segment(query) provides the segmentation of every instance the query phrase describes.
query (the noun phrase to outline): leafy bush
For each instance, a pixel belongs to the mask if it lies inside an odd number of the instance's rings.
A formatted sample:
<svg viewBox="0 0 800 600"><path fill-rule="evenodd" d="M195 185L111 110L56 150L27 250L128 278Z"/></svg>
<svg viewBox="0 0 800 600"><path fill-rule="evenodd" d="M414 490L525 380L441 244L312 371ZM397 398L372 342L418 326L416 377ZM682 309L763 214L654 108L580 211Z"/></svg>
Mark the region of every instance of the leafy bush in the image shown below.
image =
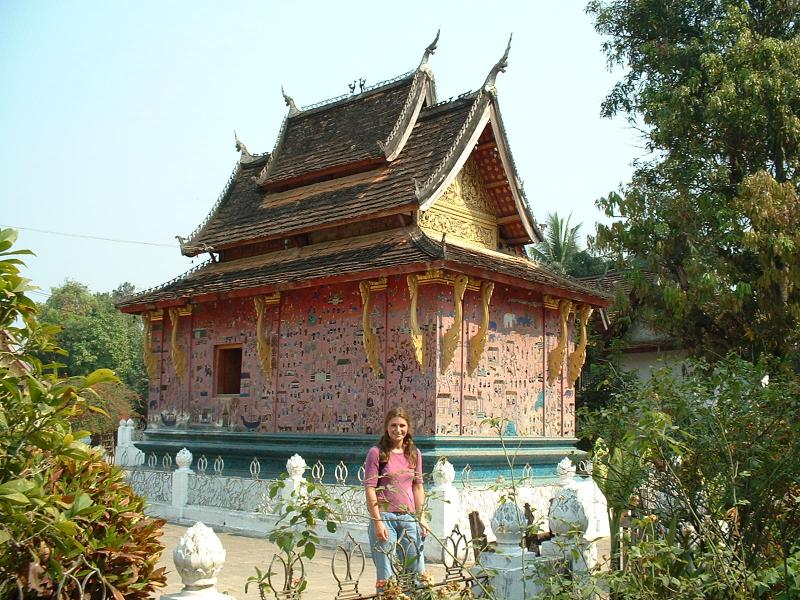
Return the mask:
<svg viewBox="0 0 800 600"><path fill-rule="evenodd" d="M797 416L800 405L800 387L793 374L768 377L766 363L754 364L732 356L712 366L696 361L685 378L677 381L668 372L657 374L647 383L613 399L608 407L589 415L587 432L600 437L595 452L595 476L609 503L613 533L628 515L633 515L621 554L618 538L612 540L612 550L623 566L611 579L611 588L623 597L650 598L780 598L798 594L795 543L800 533L800 427Z"/></svg>
<svg viewBox="0 0 800 600"><path fill-rule="evenodd" d="M29 252L11 250L17 234L11 230L0 230L0 515L0 598L20 592L24 598L50 597L68 571L81 578L95 568L100 576L91 578L86 591L97 593L102 586L116 598L146 598L165 581L163 571L154 567L163 548L159 541L161 522L148 519L143 514L144 502L124 483L121 471L104 462L100 453L77 441L87 432L72 431L70 421L87 411L103 413L92 386L116 380L112 372L100 369L85 377L64 379L45 372L50 369L35 357L59 351L51 341L53 329L38 324L35 305L24 293L32 287L18 272L19 259L12 255ZM76 589L67 587L65 594L75 596Z"/></svg>

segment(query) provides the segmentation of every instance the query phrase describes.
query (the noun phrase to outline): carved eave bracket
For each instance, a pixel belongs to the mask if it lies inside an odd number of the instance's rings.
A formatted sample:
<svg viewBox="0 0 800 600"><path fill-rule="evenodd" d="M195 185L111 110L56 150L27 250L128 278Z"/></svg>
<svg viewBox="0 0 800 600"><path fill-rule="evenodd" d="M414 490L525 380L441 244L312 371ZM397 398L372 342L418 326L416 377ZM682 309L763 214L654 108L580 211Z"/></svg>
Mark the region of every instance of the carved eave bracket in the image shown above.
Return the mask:
<svg viewBox="0 0 800 600"><path fill-rule="evenodd" d="M436 102L434 89L432 83L434 76L428 64L429 57L435 52L439 37L439 31L432 43L426 48L419 66L416 71L407 97L399 116L386 140L379 140L378 145L384 153L387 160L391 162L398 157L411 133L426 99L432 104Z"/></svg>
<svg viewBox="0 0 800 600"><path fill-rule="evenodd" d="M276 292L269 295L254 296L254 303L257 316L257 349L261 368L265 378L270 378L272 371L272 363L273 353L272 346L265 332L264 324L267 306L278 304L280 301L280 293Z"/></svg>
<svg viewBox="0 0 800 600"><path fill-rule="evenodd" d="M547 382L550 387L555 384L561 371L566 354L569 342L568 325L568 321L573 302L565 299L561 299L558 304L560 331L557 345L550 351L548 365Z"/></svg>
<svg viewBox="0 0 800 600"><path fill-rule="evenodd" d="M415 274L411 274L407 276L407 282L410 298L410 313L409 317L411 341L417 363L422 370L424 359L424 338L418 322L417 315L418 290L419 286L419 276Z"/></svg>
<svg viewBox="0 0 800 600"><path fill-rule="evenodd" d="M588 336L587 325L593 311L592 307L588 305L582 305L578 310L578 325L580 329L580 339L574 350L568 358L568 374L567 379L568 387L573 387L579 377L586 358L586 351L588 343Z"/></svg>
<svg viewBox="0 0 800 600"><path fill-rule="evenodd" d="M158 378L158 367L157 360L152 348L153 344L152 327L152 323L157 320L159 321L163 319L163 311L158 311L146 312L142 313L141 317L143 322L144 329L143 344L143 356L148 377L152 381ZM154 318L158 312L158 319Z"/></svg>
<svg viewBox="0 0 800 600"><path fill-rule="evenodd" d="M484 281L481 285L481 298L482 322L476 334L470 339L469 344L470 352L468 366L468 375L472 376L479 363L485 347L489 326L489 307L494 287L494 282Z"/></svg>
<svg viewBox="0 0 800 600"><path fill-rule="evenodd" d="M186 362L185 355L178 341L178 332L180 317L191 314L191 304L186 307L170 307L168 312L171 325L170 351L173 367L180 384L183 384L186 376Z"/></svg>
<svg viewBox="0 0 800 600"><path fill-rule="evenodd" d="M470 279L465 275L459 275L455 277L453 298L454 308L454 318L453 323L443 337L442 359L440 367L440 372L444 374L455 356L455 352L459 344L461 334L463 315L463 297Z"/></svg>
<svg viewBox="0 0 800 600"><path fill-rule="evenodd" d="M386 279L381 277L382 281L360 281L359 288L362 297L363 309L362 319L363 341L365 351L368 363L376 377L382 378L383 375L378 356L378 348L377 337L370 324L371 300L371 295L373 290L386 290Z"/></svg>

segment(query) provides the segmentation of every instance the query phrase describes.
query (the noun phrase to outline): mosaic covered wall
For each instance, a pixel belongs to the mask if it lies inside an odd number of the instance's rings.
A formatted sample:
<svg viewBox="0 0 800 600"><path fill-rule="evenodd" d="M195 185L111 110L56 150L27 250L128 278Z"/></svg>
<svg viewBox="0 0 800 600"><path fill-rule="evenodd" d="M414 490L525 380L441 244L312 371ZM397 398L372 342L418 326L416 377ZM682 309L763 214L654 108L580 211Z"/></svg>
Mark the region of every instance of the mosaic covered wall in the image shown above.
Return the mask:
<svg viewBox="0 0 800 600"><path fill-rule="evenodd" d="M161 367L160 380L151 382L149 398L150 418L157 415L162 426L190 423L193 427L259 431L378 434L386 408L399 403L412 411L418 435L494 435L485 419L503 417L505 434L532 437L571 437L574 433L574 390L565 388L563 372L554 386L546 386L547 353L558 342L558 311L542 306L541 299L521 290L497 285L492 296L484 351L471 376L468 372L469 348L483 321L480 291L468 290L464 294L462 336L451 363L442 371L442 338L454 321L453 287L436 283L419 286L417 318L423 337L423 369L418 366L411 341L410 302L406 276L389 277L386 288L372 291L369 321L377 346L380 378L374 373L367 360L363 345L362 300L357 284L351 283L283 292L279 302L265 307L264 330L272 351L272 370L266 377L259 361L256 334L256 313L252 298L240 298L193 306L192 314L180 318L177 340L185 355L187 377L180 383L171 360L170 337L172 325L168 315L153 327L153 349ZM220 396L214 394L215 347L241 344L242 350L240 395Z"/></svg>

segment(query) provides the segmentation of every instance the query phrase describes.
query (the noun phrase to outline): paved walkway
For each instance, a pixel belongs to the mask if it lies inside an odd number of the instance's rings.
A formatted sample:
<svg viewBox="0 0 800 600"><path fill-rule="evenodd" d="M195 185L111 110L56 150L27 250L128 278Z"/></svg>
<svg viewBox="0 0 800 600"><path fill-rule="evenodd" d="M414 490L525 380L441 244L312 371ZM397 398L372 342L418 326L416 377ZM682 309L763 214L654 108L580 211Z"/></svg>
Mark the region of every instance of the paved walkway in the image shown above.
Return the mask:
<svg viewBox="0 0 800 600"><path fill-rule="evenodd" d="M277 548L264 538L249 537L235 533L216 532L226 552L226 560L218 578L217 590L238 599L259 599L258 588L251 584L246 595L244 589L247 578L255 574L256 566L263 572L267 570L273 555L278 552ZM304 600L333 600L338 589L331 570L332 549L319 548L313 560L304 560L308 585L303 596ZM180 577L176 572L172 557L172 553L180 538L186 530L186 526L168 523L164 528L162 543L166 546L158 565L167 567L167 586L162 594L176 593L182 589ZM374 591L375 571L371 559L366 556L364 574L359 579L359 591L364 594L370 594ZM428 570L437 581L443 579L443 568L439 565L428 565ZM354 571L353 576L357 575L359 566L353 565Z"/></svg>

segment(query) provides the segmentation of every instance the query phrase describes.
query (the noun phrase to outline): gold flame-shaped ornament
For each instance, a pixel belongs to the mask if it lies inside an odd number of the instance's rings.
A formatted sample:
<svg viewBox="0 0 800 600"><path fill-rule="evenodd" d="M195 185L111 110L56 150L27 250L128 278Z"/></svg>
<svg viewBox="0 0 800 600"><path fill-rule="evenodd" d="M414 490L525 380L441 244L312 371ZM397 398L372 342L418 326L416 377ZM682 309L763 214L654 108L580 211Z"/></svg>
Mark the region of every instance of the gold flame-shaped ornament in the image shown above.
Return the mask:
<svg viewBox="0 0 800 600"><path fill-rule="evenodd" d="M371 306L371 290L370 283L366 281L362 281L359 285L359 289L362 297L363 307L362 321L363 337L363 342L368 362L375 376L379 378L383 376L378 357L377 337L370 326L369 317Z"/></svg>
<svg viewBox="0 0 800 600"><path fill-rule="evenodd" d="M477 368L485 347L489 325L489 306L494 287L494 282L485 281L481 283L481 304L483 320L476 334L471 338L469 343L470 351L468 366L468 375L471 376Z"/></svg>
<svg viewBox="0 0 800 600"><path fill-rule="evenodd" d="M568 387L574 387L575 383L580 375L580 373L586 358L586 350L588 342L588 338L587 325L593 311L592 306L584 305L579 308L579 315L580 339L574 350L570 355L568 359L568 378L567 376Z"/></svg>
<svg viewBox="0 0 800 600"><path fill-rule="evenodd" d="M145 363L146 371L150 380L155 380L158 376L156 356L152 349L153 340L152 337L152 324L151 315L148 311L141 315L144 327L143 346L143 358Z"/></svg>
<svg viewBox="0 0 800 600"><path fill-rule="evenodd" d="M423 366L424 356L423 343L424 341L422 332L417 319L418 285L418 279L417 275L411 274L407 276L407 281L410 298L410 312L409 316L411 341L416 361L421 369Z"/></svg>
<svg viewBox="0 0 800 600"><path fill-rule="evenodd" d="M455 278L454 285L453 301L454 303L454 320L452 325L444 335L443 340L443 345L442 360L440 370L443 375L452 361L459 343L461 334L463 314L463 297L469 280L466 275L459 275Z"/></svg>
<svg viewBox="0 0 800 600"><path fill-rule="evenodd" d="M568 345L568 320L572 304L571 300L562 299L559 303L559 311L560 333L557 345L551 350L549 356L547 381L550 386L554 385L561 371Z"/></svg>
<svg viewBox="0 0 800 600"><path fill-rule="evenodd" d="M254 296L254 303L257 316L257 349L260 365L265 378L271 377L272 361L272 347L268 339L264 330L264 324L267 302L265 296Z"/></svg>
<svg viewBox="0 0 800 600"><path fill-rule="evenodd" d="M179 323L179 310L176 306L169 309L169 314L171 325L171 340L170 349L173 366L180 383L183 384L185 377L186 363L184 353L179 344L177 338Z"/></svg>

